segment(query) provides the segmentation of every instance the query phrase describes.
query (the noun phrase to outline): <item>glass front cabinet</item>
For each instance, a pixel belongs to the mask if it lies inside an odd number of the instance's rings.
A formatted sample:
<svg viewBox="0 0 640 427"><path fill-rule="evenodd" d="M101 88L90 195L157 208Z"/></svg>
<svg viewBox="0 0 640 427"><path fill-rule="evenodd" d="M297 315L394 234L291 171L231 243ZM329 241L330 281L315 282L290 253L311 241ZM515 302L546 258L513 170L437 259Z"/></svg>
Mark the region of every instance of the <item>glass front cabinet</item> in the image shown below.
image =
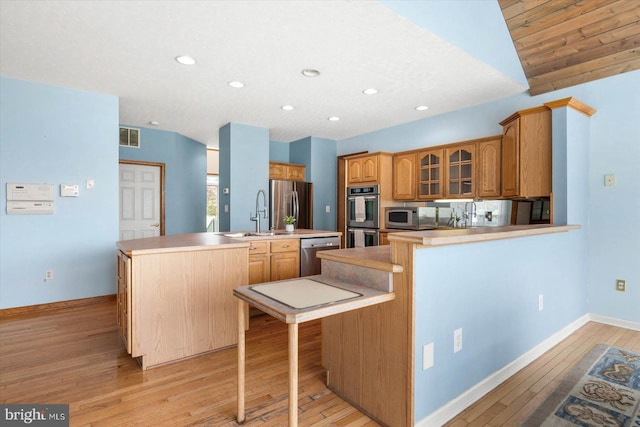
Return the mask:
<svg viewBox="0 0 640 427"><path fill-rule="evenodd" d="M418 199L435 199L444 197L444 190L443 149L435 149L437 150L422 151L417 154L418 170Z"/></svg>
<svg viewBox="0 0 640 427"><path fill-rule="evenodd" d="M446 149L445 157L447 162L447 171L448 175L446 191L446 197L454 198L458 197L463 198L475 196L474 181L474 176L475 168L474 164L476 153L476 147L474 143L469 145L452 146Z"/></svg>

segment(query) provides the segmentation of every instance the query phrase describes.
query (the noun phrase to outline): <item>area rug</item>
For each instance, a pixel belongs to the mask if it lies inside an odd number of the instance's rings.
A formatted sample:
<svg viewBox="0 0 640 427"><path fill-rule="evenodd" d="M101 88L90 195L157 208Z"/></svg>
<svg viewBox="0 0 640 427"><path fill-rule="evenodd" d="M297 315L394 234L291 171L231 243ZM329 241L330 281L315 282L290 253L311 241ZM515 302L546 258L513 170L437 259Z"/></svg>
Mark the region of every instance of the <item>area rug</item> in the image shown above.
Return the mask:
<svg viewBox="0 0 640 427"><path fill-rule="evenodd" d="M600 344L595 346L561 382L551 395L520 425L526 427L567 427L572 426L607 427L611 426L628 427L640 427L640 354L606 345Z"/></svg>

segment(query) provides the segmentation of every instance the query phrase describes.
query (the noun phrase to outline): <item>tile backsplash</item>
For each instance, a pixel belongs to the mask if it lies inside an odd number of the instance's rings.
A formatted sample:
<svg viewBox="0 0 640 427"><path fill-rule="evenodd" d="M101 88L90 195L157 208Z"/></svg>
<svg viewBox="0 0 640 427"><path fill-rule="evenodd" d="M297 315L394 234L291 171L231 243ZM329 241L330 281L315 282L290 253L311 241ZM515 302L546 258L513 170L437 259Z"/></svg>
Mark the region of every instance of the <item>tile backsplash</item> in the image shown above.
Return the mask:
<svg viewBox="0 0 640 427"><path fill-rule="evenodd" d="M502 226L509 225L511 220L511 214L512 202L508 200L484 200L474 202L476 206L476 214L471 218L472 222L472 226ZM462 218L465 208L466 203L462 202L461 203L453 202L448 204L458 217ZM461 218L460 224L462 225L462 220Z"/></svg>

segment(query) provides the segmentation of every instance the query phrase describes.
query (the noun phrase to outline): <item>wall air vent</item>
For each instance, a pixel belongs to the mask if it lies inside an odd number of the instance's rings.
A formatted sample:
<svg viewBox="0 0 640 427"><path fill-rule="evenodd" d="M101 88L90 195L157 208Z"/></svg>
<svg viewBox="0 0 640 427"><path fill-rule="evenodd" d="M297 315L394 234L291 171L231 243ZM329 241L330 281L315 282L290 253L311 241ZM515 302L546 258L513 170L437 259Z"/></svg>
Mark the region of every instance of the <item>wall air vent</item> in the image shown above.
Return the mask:
<svg viewBox="0 0 640 427"><path fill-rule="evenodd" d="M129 147L136 148L140 148L140 130L134 128L120 127L120 141L119 145Z"/></svg>

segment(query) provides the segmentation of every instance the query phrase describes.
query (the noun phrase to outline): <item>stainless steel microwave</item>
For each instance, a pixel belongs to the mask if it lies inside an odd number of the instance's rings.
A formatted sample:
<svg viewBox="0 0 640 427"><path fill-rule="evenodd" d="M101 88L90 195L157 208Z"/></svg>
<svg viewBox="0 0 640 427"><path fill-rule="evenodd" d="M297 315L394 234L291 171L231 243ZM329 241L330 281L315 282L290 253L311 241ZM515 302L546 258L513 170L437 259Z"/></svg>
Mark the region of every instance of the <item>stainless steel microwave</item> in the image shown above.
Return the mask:
<svg viewBox="0 0 640 427"><path fill-rule="evenodd" d="M431 229L435 228L437 223L436 208L424 207L385 207L385 228L390 229L397 229L416 230Z"/></svg>

